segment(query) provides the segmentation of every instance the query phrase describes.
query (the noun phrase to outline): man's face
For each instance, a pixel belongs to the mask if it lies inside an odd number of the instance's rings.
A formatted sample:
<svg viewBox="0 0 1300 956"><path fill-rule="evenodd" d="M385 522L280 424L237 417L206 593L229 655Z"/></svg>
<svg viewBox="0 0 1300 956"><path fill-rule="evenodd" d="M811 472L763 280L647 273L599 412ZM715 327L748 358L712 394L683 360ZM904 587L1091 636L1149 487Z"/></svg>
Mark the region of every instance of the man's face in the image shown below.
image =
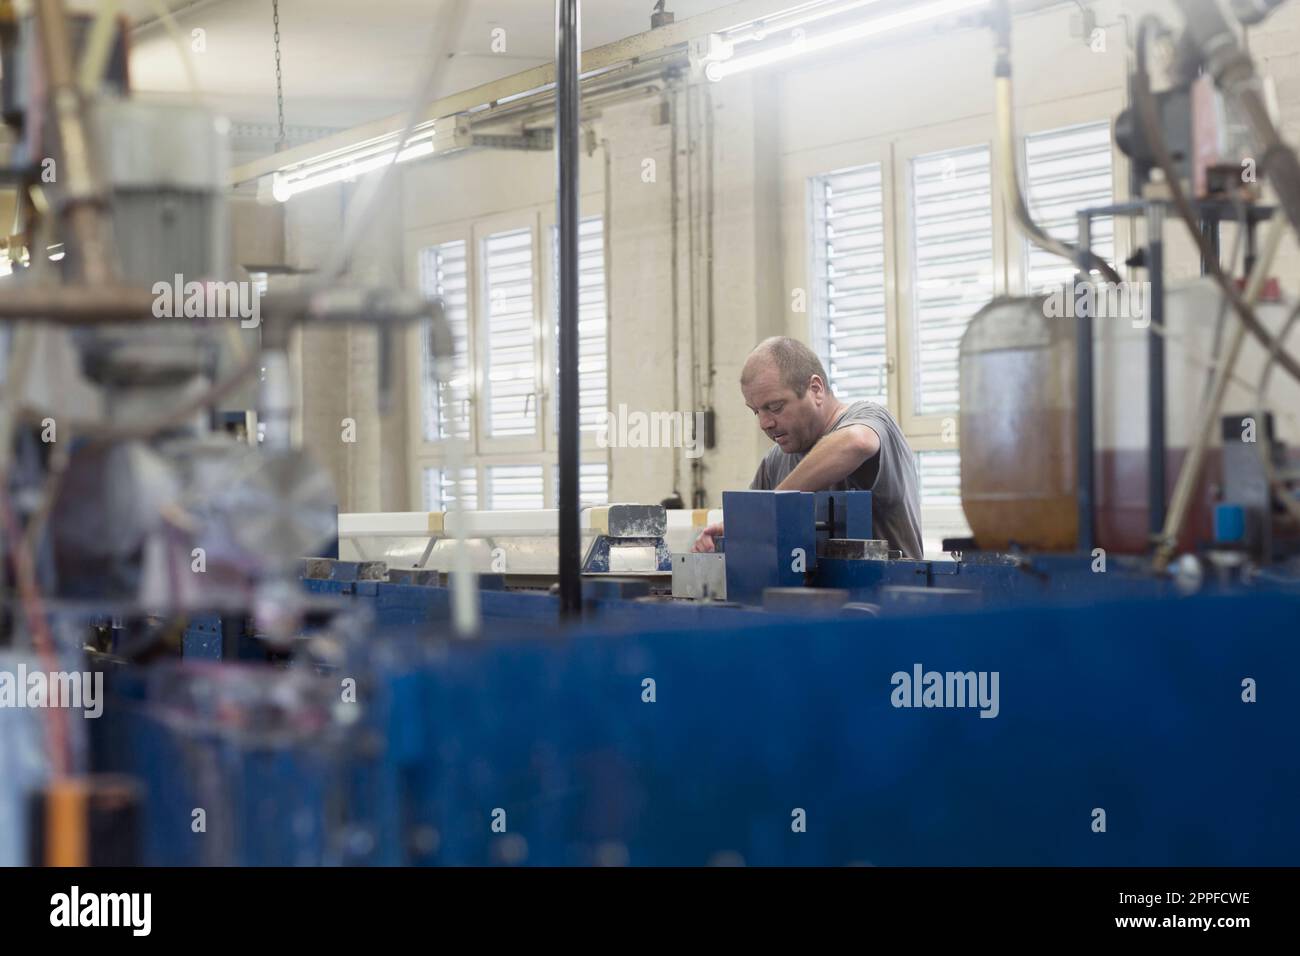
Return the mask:
<svg viewBox="0 0 1300 956"><path fill-rule="evenodd" d="M784 452L792 454L807 453L822 435L823 425L820 412L827 394L819 377L815 376L801 399L782 382L778 370L770 363L764 363L754 373L748 383L742 384L742 393L747 406L755 413L759 426Z"/></svg>

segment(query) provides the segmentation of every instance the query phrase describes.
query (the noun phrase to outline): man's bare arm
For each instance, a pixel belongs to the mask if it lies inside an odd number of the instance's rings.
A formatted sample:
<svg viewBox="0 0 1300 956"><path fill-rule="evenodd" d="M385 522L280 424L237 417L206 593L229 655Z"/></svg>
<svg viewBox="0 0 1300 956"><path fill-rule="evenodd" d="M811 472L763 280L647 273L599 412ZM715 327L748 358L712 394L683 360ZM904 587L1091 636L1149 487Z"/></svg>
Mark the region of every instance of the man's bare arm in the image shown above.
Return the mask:
<svg viewBox="0 0 1300 956"><path fill-rule="evenodd" d="M836 430L822 437L775 490L817 491L826 489L852 474L880 450L880 441L876 432L867 425L855 423Z"/></svg>

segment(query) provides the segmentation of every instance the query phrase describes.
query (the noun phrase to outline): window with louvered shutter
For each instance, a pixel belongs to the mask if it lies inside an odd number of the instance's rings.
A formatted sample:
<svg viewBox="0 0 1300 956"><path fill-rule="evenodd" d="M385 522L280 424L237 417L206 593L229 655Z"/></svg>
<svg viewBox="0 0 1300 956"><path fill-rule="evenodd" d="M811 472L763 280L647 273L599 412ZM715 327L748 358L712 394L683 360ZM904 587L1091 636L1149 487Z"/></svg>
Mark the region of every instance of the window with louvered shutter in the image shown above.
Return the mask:
<svg viewBox="0 0 1300 956"><path fill-rule="evenodd" d="M495 465L487 467L487 509L494 510L540 509L544 507L543 478L542 464L532 465Z"/></svg>
<svg viewBox="0 0 1300 956"><path fill-rule="evenodd" d="M579 408L580 426L583 431L594 431L605 421L604 414L608 404L608 320L606 292L603 220L599 216L581 220L579 227ZM551 313L553 321L556 363L555 376L553 428L558 431L559 344L558 339L559 238L558 228L553 226L551 230L552 250L552 291Z"/></svg>
<svg viewBox="0 0 1300 956"><path fill-rule="evenodd" d="M915 415L927 415L955 411L958 406L958 354L960 339L972 315L992 298L994 272L990 154L986 145L914 156L911 171L914 404Z"/></svg>
<svg viewBox="0 0 1300 956"><path fill-rule="evenodd" d="M1112 153L1109 122L1098 122L1045 131L1025 137L1026 190L1029 206L1036 222L1055 237L1072 244L1078 241L1077 212L1081 209L1111 204L1113 193ZM1026 241L1024 250L1027 288L1032 292L1073 281L1077 269L1069 262ZM1094 219L1092 226L1092 249L1108 261L1114 261L1114 220L1106 217Z"/></svg>
<svg viewBox="0 0 1300 956"><path fill-rule="evenodd" d="M477 483L475 469L468 467L460 470L461 478L459 482L454 481L450 470L441 468L425 468L424 473L424 511L449 511L458 492L462 496L458 506L463 510L477 510L478 506Z"/></svg>
<svg viewBox="0 0 1300 956"><path fill-rule="evenodd" d="M604 462L581 462L579 466L579 493L580 507L590 507L608 504L608 465ZM559 468L557 464L553 469L553 480L552 507L558 507L559 489Z"/></svg>
<svg viewBox="0 0 1300 956"><path fill-rule="evenodd" d="M534 326L534 262L533 231L528 228L490 235L483 242L483 278L486 336L484 380L484 405L487 437L531 436L536 433L537 403L536 340Z"/></svg>
<svg viewBox="0 0 1300 956"><path fill-rule="evenodd" d="M437 383L429 356L429 330L427 325L421 329L421 370L423 431L425 440L436 441L456 435L467 440L470 433L469 391L468 286L466 244L462 239L423 249L420 256L420 279L422 292L429 297L442 296L455 345L453 376L450 382Z"/></svg>
<svg viewBox="0 0 1300 956"><path fill-rule="evenodd" d="M844 400L869 399L885 405L888 397L882 168L878 162L811 178L810 184L813 246L811 307L814 341L836 395Z"/></svg>
<svg viewBox="0 0 1300 956"><path fill-rule="evenodd" d="M960 454L955 450L923 451L915 453L920 490L923 543L927 554L940 553L943 538L970 536L970 530L961 505L960 476Z"/></svg>
<svg viewBox="0 0 1300 956"><path fill-rule="evenodd" d="M933 505L960 505L960 454L956 451L923 451L916 454L922 506Z"/></svg>

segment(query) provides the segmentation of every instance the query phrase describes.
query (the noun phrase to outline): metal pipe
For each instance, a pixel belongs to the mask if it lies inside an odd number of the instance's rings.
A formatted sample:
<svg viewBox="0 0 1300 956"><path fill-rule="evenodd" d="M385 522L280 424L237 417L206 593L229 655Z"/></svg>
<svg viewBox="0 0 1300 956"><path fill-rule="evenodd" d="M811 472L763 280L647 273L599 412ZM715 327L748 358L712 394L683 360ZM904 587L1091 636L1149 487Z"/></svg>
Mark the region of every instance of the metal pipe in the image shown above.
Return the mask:
<svg viewBox="0 0 1300 956"><path fill-rule="evenodd" d="M663 94L667 82L661 78L662 68L642 70L638 74L607 86L589 89L583 93L583 120L590 120L600 115L600 109L623 102ZM500 108L473 114L471 132L491 132L499 127L517 124L524 129L551 128L555 117L554 104L539 96L535 102L531 99L518 108Z"/></svg>
<svg viewBox="0 0 1300 956"><path fill-rule="evenodd" d="M996 162L1002 183L1003 199L1010 213L1030 240L1039 247L1072 262L1083 272L1098 271L1108 282L1119 283L1121 279L1117 272L1102 258L1089 250L1072 246L1050 235L1035 222L1026 204L1019 177L1013 105L1010 53L1011 14L1008 0L994 4L993 19L996 41L995 81Z"/></svg>
<svg viewBox="0 0 1300 956"><path fill-rule="evenodd" d="M110 285L93 288L82 286L50 286L17 284L11 282L0 299L0 321L41 321L66 325L94 325L118 323L137 323L150 320L156 296L146 289Z"/></svg>
<svg viewBox="0 0 1300 956"><path fill-rule="evenodd" d="M264 323L270 332L301 323L359 323L384 324L432 319L439 330L445 321L444 307L440 300L429 300L414 292L390 289L345 287L335 289L268 294L262 307ZM145 288L113 285L93 288L85 286L52 286L12 283L0 300L0 321L42 321L57 324L80 326L139 323L152 320L157 294Z"/></svg>
<svg viewBox="0 0 1300 956"><path fill-rule="evenodd" d="M1090 554L1095 546L1095 445L1093 341L1092 318L1086 308L1077 311L1076 320L1076 376L1077 546L1081 552ZM1091 250L1092 218L1086 211L1077 216L1080 249ZM1087 281L1087 275L1080 275L1080 281Z"/></svg>
<svg viewBox="0 0 1300 956"><path fill-rule="evenodd" d="M37 0L35 10L45 76L48 87L50 108L58 134L64 202L63 215L84 281L89 285L110 283L114 276L107 237L106 210L94 164L87 125L77 84L69 25L62 0Z"/></svg>
<svg viewBox="0 0 1300 956"><path fill-rule="evenodd" d="M578 293L580 117L580 0L556 0L556 123L559 308L559 572L561 612L567 616L581 615L581 541L579 527L579 468Z"/></svg>
<svg viewBox="0 0 1300 956"><path fill-rule="evenodd" d="M1153 540L1158 540L1164 525L1166 508L1166 360L1164 334L1164 272L1163 237L1164 209L1162 205L1153 203L1147 209L1147 263L1150 286L1149 300L1151 325L1147 334L1148 402L1148 530Z"/></svg>

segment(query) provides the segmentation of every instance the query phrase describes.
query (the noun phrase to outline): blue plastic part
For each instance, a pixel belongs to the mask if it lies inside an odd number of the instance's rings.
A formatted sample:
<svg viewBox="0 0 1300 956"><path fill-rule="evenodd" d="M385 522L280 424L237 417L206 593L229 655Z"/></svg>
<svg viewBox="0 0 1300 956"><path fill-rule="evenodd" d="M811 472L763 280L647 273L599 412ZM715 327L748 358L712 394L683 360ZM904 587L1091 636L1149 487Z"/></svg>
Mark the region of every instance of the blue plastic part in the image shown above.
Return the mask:
<svg viewBox="0 0 1300 956"><path fill-rule="evenodd" d="M762 604L763 589L770 587L794 587L806 584L806 574L816 568L815 498L812 493L777 491L725 491L722 496L727 541L726 558L727 597L729 601L755 605Z"/></svg>
<svg viewBox="0 0 1300 956"><path fill-rule="evenodd" d="M213 614L201 614L191 617L182 635L182 656L188 660L200 660L219 661L227 658L226 636L223 632L223 627L231 627L234 655L237 660L265 660L266 648L250 633L244 618L232 619Z"/></svg>
<svg viewBox="0 0 1300 956"><path fill-rule="evenodd" d="M819 538L872 539L872 493L867 491L814 492L816 503L816 519L818 523L827 522L832 525L826 531L817 533Z"/></svg>
<svg viewBox="0 0 1300 956"><path fill-rule="evenodd" d="M1241 505L1231 504L1220 504L1215 507L1213 518L1214 539L1218 544L1234 544L1243 543L1246 538L1246 511Z"/></svg>

